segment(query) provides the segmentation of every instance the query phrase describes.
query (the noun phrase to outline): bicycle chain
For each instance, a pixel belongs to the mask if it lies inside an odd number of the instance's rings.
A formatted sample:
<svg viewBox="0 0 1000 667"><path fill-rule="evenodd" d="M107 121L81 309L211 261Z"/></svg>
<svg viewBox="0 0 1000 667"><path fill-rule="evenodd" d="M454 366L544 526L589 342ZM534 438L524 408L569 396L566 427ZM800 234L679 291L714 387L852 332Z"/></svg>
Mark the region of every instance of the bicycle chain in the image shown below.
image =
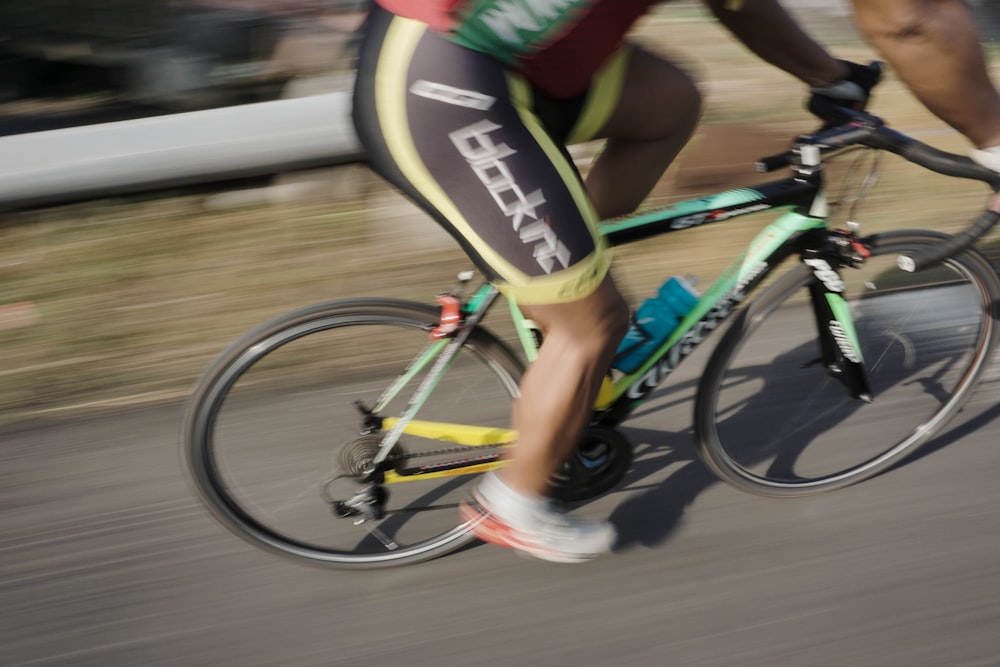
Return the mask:
<svg viewBox="0 0 1000 667"><path fill-rule="evenodd" d="M383 460L387 462L393 462L397 460L406 460L416 458L455 454L474 451L481 451L486 448L496 448L509 446L515 444L515 441L497 443L488 445L470 446L464 446L423 451L413 453L391 454Z"/></svg>

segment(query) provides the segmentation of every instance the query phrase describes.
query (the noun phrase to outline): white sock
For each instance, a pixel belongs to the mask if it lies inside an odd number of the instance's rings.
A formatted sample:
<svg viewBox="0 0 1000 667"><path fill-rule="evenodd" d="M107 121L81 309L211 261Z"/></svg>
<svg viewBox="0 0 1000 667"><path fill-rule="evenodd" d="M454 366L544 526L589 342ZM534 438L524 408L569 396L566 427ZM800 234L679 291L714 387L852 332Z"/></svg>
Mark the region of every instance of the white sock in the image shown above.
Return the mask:
<svg viewBox="0 0 1000 667"><path fill-rule="evenodd" d="M995 146L982 149L972 149L969 156L978 164L994 171L1000 172L1000 146Z"/></svg>
<svg viewBox="0 0 1000 667"><path fill-rule="evenodd" d="M502 520L507 523L520 524L531 521L541 513L547 512L549 507L549 500L541 496L526 495L513 489L500 479L498 475L492 472L484 475L478 486L477 491L485 505Z"/></svg>

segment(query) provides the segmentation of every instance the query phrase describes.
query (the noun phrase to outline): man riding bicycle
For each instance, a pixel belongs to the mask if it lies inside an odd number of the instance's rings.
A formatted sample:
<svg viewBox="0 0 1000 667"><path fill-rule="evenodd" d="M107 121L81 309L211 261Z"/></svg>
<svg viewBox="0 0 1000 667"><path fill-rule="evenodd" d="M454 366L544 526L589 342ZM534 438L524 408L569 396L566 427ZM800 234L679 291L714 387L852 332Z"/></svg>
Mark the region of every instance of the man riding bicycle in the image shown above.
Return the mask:
<svg viewBox="0 0 1000 667"><path fill-rule="evenodd" d="M636 209L694 132L702 103L694 81L678 66L626 40L625 34L656 0L376 0L361 50L355 96L355 125L374 169L412 198L452 234L481 269L541 327L545 338L538 357L523 377L512 420L519 437L509 465L499 475L487 474L461 512L480 538L554 561L570 562L588 559L611 549L616 535L610 524L572 518L553 508L546 495L551 476L577 443L608 367L628 324L628 307L609 274L610 259L596 229L597 221ZM1000 154L986 149L1000 145L1000 102L969 42L934 60L939 70L960 69L969 74L960 81L926 83L919 60L949 43L932 39L938 28L969 31L959 0L854 0L862 26L927 106L967 135L1000 170ZM879 76L877 69L837 60L806 34L776 0L704 0L719 21L759 57L802 81L815 92L861 107ZM606 142L583 182L568 155L566 145L599 138ZM964 84L977 90L982 117L955 103L954 90Z"/></svg>

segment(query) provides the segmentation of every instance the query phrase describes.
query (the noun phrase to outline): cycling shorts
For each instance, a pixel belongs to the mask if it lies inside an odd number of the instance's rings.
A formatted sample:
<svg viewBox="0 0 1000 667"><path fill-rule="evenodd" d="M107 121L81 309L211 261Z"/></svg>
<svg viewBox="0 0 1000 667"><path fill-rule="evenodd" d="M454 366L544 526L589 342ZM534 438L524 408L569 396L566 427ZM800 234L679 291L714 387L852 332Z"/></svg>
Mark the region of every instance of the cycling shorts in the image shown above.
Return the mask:
<svg viewBox="0 0 1000 667"><path fill-rule="evenodd" d="M607 121L620 95L629 51L623 48L603 66L584 95L558 100L541 95L525 79L491 57L449 41L417 20L399 17L377 7L370 14L360 54L354 101L354 124L373 168L421 206L453 235L481 270L506 294L524 305L571 302L591 294L606 276L611 258L597 228L597 216L564 145L594 138Z"/></svg>

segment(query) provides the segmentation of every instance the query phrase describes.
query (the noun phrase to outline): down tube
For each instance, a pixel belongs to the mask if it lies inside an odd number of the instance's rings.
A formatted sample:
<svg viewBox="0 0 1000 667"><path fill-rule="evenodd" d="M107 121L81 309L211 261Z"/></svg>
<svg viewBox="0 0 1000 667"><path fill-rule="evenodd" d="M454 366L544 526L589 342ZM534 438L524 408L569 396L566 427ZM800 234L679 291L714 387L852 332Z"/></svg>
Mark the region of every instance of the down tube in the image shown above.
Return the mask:
<svg viewBox="0 0 1000 667"><path fill-rule="evenodd" d="M621 375L613 381L613 391L608 393L604 403L598 403L596 409L616 415L615 421L635 407L694 351L712 330L716 329L774 268L794 252L793 239L807 231L826 227L825 220L811 217L790 210L761 231L751 242L744 253L708 288L691 312L684 318L671 336L634 373Z"/></svg>

